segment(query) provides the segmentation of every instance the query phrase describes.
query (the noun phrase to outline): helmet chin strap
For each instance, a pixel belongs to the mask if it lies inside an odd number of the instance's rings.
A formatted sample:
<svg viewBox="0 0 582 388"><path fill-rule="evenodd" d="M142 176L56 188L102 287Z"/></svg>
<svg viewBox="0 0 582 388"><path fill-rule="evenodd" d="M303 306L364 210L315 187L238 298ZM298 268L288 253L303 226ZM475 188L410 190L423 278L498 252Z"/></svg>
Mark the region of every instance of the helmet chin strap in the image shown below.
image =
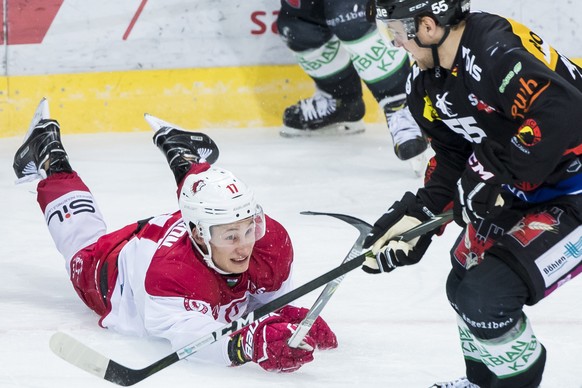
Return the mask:
<svg viewBox="0 0 582 388"><path fill-rule="evenodd" d="M439 57L438 53L438 49L443 43L448 36L450 32L450 27L446 25L445 31L442 37L437 44L430 44L428 45L421 43L417 36L414 37L414 40L417 45L422 48L430 48L432 53L436 78L441 78L441 69Z"/></svg>
<svg viewBox="0 0 582 388"><path fill-rule="evenodd" d="M196 250L202 255L203 259L207 266L215 271L221 275L231 275L232 273L224 271L218 268L212 259L211 248L209 244L205 243L208 253L204 253L200 246L194 240L190 235L190 238Z"/></svg>

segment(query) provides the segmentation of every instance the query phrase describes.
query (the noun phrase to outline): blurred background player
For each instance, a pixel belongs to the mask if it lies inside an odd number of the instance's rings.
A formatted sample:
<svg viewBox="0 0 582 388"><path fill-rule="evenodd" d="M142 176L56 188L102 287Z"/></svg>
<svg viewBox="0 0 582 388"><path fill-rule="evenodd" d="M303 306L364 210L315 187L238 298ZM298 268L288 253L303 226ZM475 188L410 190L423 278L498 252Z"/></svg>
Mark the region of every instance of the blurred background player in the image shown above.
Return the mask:
<svg viewBox="0 0 582 388"><path fill-rule="evenodd" d="M100 316L100 326L125 334L168 339L175 351L291 290L293 250L289 236L283 226L263 213L251 189L227 170L211 166L219 154L216 144L205 134L185 131L147 114L146 119L155 130L154 143L165 155L178 185L179 211L135 222L119 230L107 233L105 223L92 194L71 166L61 141L59 123L49 118L48 103L42 100L23 143L15 155L14 170L20 182L40 179L37 199L56 247L65 258L67 270L74 288L85 304ZM278 311L201 350L191 357L229 366L254 362L267 371L292 372L313 359L313 349L337 348L336 336L319 317L300 347L292 349L286 344L297 324L305 317L307 310L287 305Z"/></svg>
<svg viewBox="0 0 582 388"><path fill-rule="evenodd" d="M315 82L316 92L312 97L304 99L286 109L283 115L284 127L280 134L284 136L313 136L335 134L350 134L363 132L365 128L362 119L365 113L361 81L365 83L383 110L387 120L397 157L402 160L409 160L422 154L427 149L427 143L419 128L406 107L405 83L410 69L409 57L405 51L388 43L378 31L375 23L366 19L366 0L282 0L277 23L280 36L295 55L300 66Z"/></svg>

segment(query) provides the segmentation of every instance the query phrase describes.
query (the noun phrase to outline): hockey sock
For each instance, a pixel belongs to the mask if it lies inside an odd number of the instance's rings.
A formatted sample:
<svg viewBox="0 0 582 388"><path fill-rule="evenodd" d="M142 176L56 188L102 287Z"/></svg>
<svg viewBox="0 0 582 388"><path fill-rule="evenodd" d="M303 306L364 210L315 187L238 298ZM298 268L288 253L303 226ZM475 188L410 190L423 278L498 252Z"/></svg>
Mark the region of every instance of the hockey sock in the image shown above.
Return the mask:
<svg viewBox="0 0 582 388"><path fill-rule="evenodd" d="M481 357L476 339L460 316L457 314L457 321L462 352L465 359L466 371L466 375L469 380L479 386L486 387L491 385L490 381L493 376L493 374L481 360Z"/></svg>
<svg viewBox="0 0 582 388"><path fill-rule="evenodd" d="M347 100L354 100L362 97L362 89L361 82L357 73L351 64L350 55L343 47L338 38L334 36L329 41L319 48L302 52L294 52L299 64L308 75L315 81L317 88L331 95L332 97Z"/></svg>
<svg viewBox="0 0 582 388"><path fill-rule="evenodd" d="M538 341L527 318L524 314L516 325L501 337L489 340L485 340L474 337L475 345L479 351L481 361L493 373L492 382L495 387L538 386L540 382L545 364L546 354L545 348Z"/></svg>
<svg viewBox="0 0 582 388"><path fill-rule="evenodd" d="M379 101L390 96L404 93L406 80L410 67L410 63L409 58L405 50L396 48L384 40L376 28L360 39L353 41L342 41L343 45L350 54L353 65L360 77L366 84L378 102Z"/></svg>

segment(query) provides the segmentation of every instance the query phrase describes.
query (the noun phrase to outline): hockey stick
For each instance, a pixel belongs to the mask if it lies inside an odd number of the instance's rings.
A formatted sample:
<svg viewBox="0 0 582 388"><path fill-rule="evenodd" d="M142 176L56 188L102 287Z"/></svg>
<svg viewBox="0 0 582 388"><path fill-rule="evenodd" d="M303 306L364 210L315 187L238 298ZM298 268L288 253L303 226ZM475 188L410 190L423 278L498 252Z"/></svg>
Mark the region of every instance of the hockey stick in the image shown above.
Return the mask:
<svg viewBox="0 0 582 388"><path fill-rule="evenodd" d="M233 321L184 347L141 369L132 369L116 362L92 349L70 336L60 332L55 333L50 340L50 348L54 353L68 362L98 377L122 386L131 386L160 371L180 360L197 352L202 348L209 345L266 315L275 311L298 298L341 276L361 266L370 253L366 252L352 259L282 296ZM401 238L413 239L413 236L419 236L444 224L452 219L452 212L446 212L404 233Z"/></svg>
<svg viewBox="0 0 582 388"><path fill-rule="evenodd" d="M299 325L294 333L287 342L290 347L295 348L300 347L303 340L308 333L317 318L330 299L345 276L345 275L337 278L328 283L309 311ZM360 234L342 263L349 261L362 253L363 245L366 236L370 231L372 226L366 222L358 218L346 215L334 213L327 213L306 211L300 213L306 215L325 215L337 218L348 223L358 229Z"/></svg>

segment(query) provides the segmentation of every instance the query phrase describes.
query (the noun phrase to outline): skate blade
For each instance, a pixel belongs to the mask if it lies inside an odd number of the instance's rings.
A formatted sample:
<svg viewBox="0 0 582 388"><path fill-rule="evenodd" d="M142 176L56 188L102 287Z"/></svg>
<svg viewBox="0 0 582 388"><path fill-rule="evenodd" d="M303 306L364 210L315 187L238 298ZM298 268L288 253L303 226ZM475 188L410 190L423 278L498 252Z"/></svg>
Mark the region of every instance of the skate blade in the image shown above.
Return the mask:
<svg viewBox="0 0 582 388"><path fill-rule="evenodd" d="M310 130L298 129L284 126L280 131L280 135L287 138L300 137L310 137L333 136L353 135L361 133L365 131L365 126L362 120L355 122L342 122L318 129Z"/></svg>
<svg viewBox="0 0 582 388"><path fill-rule="evenodd" d="M179 129L179 130L188 131L174 124L165 121L157 117L151 115L145 112L144 117L144 118L148 123L155 133L156 132L165 127Z"/></svg>
<svg viewBox="0 0 582 388"><path fill-rule="evenodd" d="M39 103L36 109L27 131L24 138L23 143L29 138L34 128L38 125L41 120L50 118L50 114L48 101L44 96Z"/></svg>

